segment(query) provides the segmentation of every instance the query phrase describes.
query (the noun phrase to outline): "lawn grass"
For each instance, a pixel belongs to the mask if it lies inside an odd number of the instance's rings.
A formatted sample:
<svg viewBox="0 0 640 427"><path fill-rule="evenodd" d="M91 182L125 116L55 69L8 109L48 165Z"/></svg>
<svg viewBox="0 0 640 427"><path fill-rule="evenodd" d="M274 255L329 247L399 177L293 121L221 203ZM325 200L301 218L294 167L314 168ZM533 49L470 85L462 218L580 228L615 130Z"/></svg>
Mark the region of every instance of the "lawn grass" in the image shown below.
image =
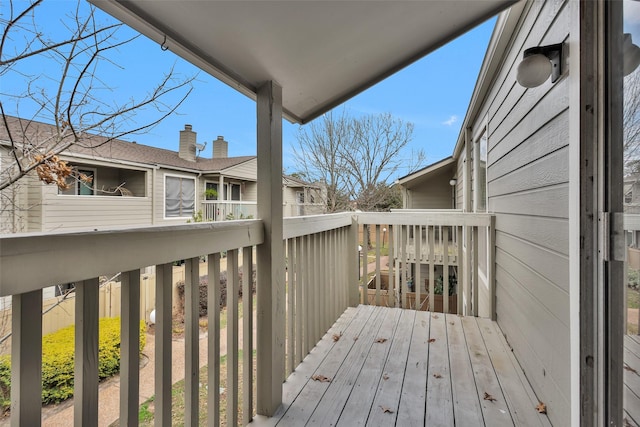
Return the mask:
<svg viewBox="0 0 640 427"><path fill-rule="evenodd" d="M185 407L185 381L182 380L175 383L172 388L172 426L180 426L184 425ZM200 368L199 375L200 390L199 395L199 425L207 425L208 416L207 409L207 395L209 391L208 384L208 366ZM220 359L220 406L220 426L226 426L227 412L226 403L227 375L227 358L224 354ZM149 427L154 426L154 406L153 397L140 406L139 416L140 426ZM243 352L239 349L238 360L238 375L239 379L238 390L238 401L239 403L238 414L239 423L242 424L242 407L241 403L243 398L243 366L242 362ZM254 409L255 407L255 369L256 353L254 349L253 355L254 365L253 379L254 377Z"/></svg>

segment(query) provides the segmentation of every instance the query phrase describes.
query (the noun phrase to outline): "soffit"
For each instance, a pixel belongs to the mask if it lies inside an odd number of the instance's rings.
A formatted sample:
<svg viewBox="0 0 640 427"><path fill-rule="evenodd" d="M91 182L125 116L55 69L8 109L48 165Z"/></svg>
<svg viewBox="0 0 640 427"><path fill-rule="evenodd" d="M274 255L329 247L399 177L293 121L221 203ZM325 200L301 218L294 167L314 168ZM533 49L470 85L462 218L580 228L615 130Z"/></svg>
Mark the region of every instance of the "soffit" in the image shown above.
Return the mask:
<svg viewBox="0 0 640 427"><path fill-rule="evenodd" d="M271 79L283 87L283 111L289 120L304 124L415 61L515 2L502 0L410 1L323 1L317 0L295 1L194 1L92 0L97 6L207 72L254 99L258 86Z"/></svg>

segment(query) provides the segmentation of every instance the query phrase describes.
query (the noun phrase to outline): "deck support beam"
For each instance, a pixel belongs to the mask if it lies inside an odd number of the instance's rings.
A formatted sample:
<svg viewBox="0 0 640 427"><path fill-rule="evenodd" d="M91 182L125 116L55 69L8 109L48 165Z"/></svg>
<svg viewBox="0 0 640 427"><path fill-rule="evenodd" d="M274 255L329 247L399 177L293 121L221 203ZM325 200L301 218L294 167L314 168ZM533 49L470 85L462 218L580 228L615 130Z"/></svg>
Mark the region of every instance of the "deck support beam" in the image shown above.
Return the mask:
<svg viewBox="0 0 640 427"><path fill-rule="evenodd" d="M264 243L257 246L257 267L259 276L257 284L257 414L270 416L275 413L282 401L282 380L284 376L285 352L284 342L285 338L284 252L283 235L282 180L282 88L274 81L268 81L257 90L257 154L258 216L264 222Z"/></svg>

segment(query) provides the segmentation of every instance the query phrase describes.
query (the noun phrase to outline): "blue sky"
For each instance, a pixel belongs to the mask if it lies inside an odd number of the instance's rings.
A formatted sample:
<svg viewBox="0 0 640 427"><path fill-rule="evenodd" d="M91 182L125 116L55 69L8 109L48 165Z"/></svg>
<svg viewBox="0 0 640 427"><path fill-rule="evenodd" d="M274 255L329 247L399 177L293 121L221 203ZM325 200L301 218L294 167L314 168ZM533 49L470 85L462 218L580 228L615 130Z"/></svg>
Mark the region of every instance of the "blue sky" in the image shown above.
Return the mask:
<svg viewBox="0 0 640 427"><path fill-rule="evenodd" d="M413 140L408 148L421 148L427 153L427 164L450 155L455 144L495 21L494 18L340 106L353 115L388 112L415 125ZM222 134L229 143L229 155L256 155L255 102L205 73L200 72L191 95L176 113L148 132L126 138L142 144L177 150L179 130L188 122L198 134L198 143L208 142L205 154L210 153L212 140ZM106 64L98 73L107 80L111 90L100 92L107 99L125 99L150 89L173 64L179 74L186 76L196 74L198 70L172 53L162 51L159 45L141 36L135 41L113 53L110 57L115 65ZM46 31L59 32L61 15L73 10L76 2L67 0L54 0L42 6L47 17L42 22ZM295 142L299 126L285 121L283 126L284 164L287 173L298 170L291 160L291 147ZM22 102L18 110L9 108L4 100L8 114L29 114L30 108ZM30 70L42 70L42 63L34 61L22 65ZM150 112L137 115L135 122L142 123L148 121ZM2 85L20 85L19 81L10 80L4 76ZM111 18L100 12L100 20L107 21ZM130 30L126 30L119 36L126 37ZM398 174L403 175L408 171L400 170Z"/></svg>

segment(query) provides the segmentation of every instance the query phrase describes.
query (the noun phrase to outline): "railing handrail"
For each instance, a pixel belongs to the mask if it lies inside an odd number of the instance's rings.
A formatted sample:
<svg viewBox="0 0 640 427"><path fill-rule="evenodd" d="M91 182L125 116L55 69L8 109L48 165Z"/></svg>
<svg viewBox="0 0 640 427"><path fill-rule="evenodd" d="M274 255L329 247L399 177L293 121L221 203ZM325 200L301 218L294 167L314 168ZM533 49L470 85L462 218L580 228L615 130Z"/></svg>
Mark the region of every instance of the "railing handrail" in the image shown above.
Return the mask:
<svg viewBox="0 0 640 427"><path fill-rule="evenodd" d="M490 226L493 214L485 213L476 213L441 210L443 211L423 210L417 210L397 211L393 210L392 212L360 212L352 214L357 217L358 223L370 225L381 224L385 224L427 226L474 226L485 227Z"/></svg>
<svg viewBox="0 0 640 427"><path fill-rule="evenodd" d="M37 233L0 235L0 297L28 292L54 285L81 281L120 271L128 271L145 266L161 264L222 251L261 244L264 238L263 224L260 219L219 222L112 229L107 231Z"/></svg>
<svg viewBox="0 0 640 427"><path fill-rule="evenodd" d="M204 204L227 204L232 205L230 204L245 205L257 205L257 201L250 201L228 200L202 200L203 205Z"/></svg>
<svg viewBox="0 0 640 427"><path fill-rule="evenodd" d="M353 212L343 212L341 213L312 215L291 217L285 217L283 227L284 239L288 239L322 232L352 225Z"/></svg>

